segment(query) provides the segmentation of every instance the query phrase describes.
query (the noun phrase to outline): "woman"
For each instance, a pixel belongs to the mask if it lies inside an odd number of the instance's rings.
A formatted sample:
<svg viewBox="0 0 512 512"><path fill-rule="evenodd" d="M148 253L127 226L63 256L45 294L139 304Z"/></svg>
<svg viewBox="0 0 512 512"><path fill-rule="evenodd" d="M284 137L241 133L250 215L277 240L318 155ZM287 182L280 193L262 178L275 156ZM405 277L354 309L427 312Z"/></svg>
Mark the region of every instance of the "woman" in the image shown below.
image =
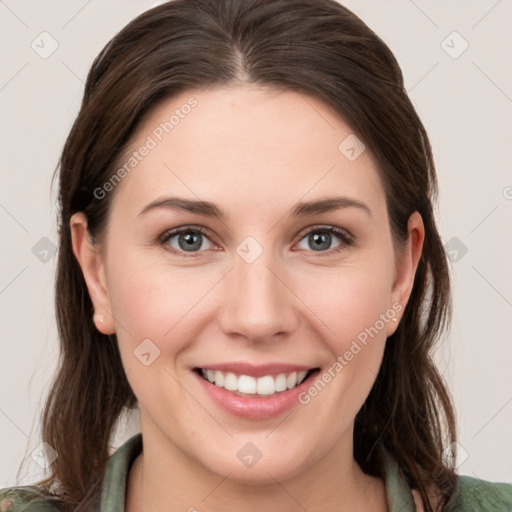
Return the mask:
<svg viewBox="0 0 512 512"><path fill-rule="evenodd" d="M512 510L512 486L457 476L454 470L456 431L452 401L431 359L432 348L449 325L450 287L446 258L432 213L437 183L428 136L404 90L401 70L387 46L356 16L332 0L174 0L142 14L118 34L97 57L88 76L82 106L60 160L60 238L56 301L63 359L43 413L43 439L57 455L48 479L34 487L3 490L1 510L100 510L253 510L364 511ZM142 430L109 458L109 441L122 411L137 407Z"/></svg>

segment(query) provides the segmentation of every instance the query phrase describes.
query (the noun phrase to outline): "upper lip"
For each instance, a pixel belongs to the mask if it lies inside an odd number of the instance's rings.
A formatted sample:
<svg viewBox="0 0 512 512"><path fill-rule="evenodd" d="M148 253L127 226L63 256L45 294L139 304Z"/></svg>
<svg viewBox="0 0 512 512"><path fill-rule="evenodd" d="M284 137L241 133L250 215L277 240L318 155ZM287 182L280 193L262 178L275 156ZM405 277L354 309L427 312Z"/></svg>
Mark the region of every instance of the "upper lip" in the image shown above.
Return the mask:
<svg viewBox="0 0 512 512"><path fill-rule="evenodd" d="M225 373L230 372L239 375L246 375L255 377L259 377L271 375L278 375L282 373L292 373L296 371L306 371L314 369L316 367L296 364L284 363L273 363L258 365L253 365L249 363L241 362L233 362L229 363L207 364L196 367L197 368L215 370L221 371Z"/></svg>

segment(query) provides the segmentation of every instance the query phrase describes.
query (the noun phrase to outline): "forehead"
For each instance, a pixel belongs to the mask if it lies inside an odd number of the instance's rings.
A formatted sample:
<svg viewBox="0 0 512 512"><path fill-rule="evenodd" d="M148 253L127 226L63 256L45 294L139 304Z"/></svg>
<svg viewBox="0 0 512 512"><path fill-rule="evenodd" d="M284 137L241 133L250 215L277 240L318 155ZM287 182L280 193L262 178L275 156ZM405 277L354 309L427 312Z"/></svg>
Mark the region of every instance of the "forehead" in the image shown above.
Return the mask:
<svg viewBox="0 0 512 512"><path fill-rule="evenodd" d="M161 195L172 194L197 199L225 201L234 204L239 197L249 207L271 207L272 202L282 202L285 194L290 201L337 192L376 201L381 200L383 192L373 159L368 148L355 160L346 158L344 141L351 141L354 136L350 127L334 110L319 100L294 91L277 91L251 85L186 91L162 102L149 112L139 125L117 167L125 167L124 177L117 190L115 200L139 207Z"/></svg>

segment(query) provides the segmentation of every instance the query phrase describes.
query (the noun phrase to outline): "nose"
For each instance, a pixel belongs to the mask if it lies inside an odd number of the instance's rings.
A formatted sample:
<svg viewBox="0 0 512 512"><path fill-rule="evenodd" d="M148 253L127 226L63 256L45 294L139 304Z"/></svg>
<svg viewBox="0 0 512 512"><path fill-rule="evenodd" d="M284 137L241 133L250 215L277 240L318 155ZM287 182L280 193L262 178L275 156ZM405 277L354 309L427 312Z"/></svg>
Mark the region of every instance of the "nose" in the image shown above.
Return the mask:
<svg viewBox="0 0 512 512"><path fill-rule="evenodd" d="M277 336L284 337L294 331L298 322L295 305L297 300L286 282L286 275L265 251L256 261L249 263L236 256L234 266L224 281L222 291L222 303L220 309L219 319L221 328L226 335L243 337L250 341L255 342L275 341Z"/></svg>

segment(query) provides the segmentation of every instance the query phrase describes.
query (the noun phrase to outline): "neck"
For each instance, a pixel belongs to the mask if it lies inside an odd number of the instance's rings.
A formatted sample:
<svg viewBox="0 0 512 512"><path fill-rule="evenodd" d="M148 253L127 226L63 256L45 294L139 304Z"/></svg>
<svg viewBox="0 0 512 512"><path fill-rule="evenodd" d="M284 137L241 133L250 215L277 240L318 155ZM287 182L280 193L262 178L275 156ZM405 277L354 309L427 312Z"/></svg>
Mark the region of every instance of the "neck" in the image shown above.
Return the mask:
<svg viewBox="0 0 512 512"><path fill-rule="evenodd" d="M300 509L310 512L388 512L384 481L364 474L353 458L352 443L352 432L340 439L325 456L308 465L307 469L290 478L280 480L267 471L268 476L263 483L246 483L229 479L229 472L225 475L216 473L189 456L160 432L153 431L145 436L143 428L144 449L132 466L128 479L125 508L127 512L168 511L211 512L236 509L240 512L257 512L271 509L290 512Z"/></svg>

